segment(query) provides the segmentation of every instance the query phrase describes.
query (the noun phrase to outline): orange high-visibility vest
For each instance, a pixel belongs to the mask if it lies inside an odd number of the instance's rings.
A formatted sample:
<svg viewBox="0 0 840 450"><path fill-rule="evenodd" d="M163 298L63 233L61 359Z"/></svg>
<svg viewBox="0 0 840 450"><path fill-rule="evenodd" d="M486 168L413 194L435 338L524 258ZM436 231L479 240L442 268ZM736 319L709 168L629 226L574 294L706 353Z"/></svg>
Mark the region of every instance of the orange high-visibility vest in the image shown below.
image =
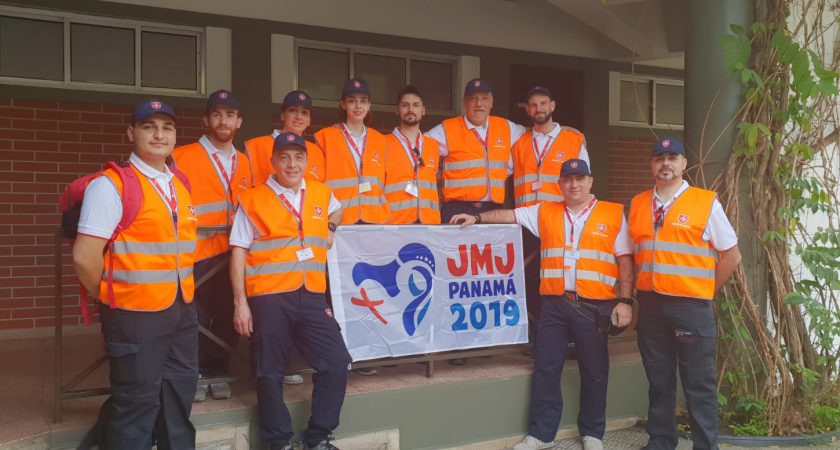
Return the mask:
<svg viewBox="0 0 840 450"><path fill-rule="evenodd" d="M302 227L304 240L301 244L298 223L294 216L268 185L262 184L242 194L240 198L241 206L261 236L253 241L246 256L245 279L245 289L248 298L269 294L294 291L303 286L308 292L321 293L326 291L326 263L328 228L328 209L331 191L329 187L316 181L307 180L303 194ZM298 260L297 252L307 246L313 250L314 258L302 261Z"/></svg>
<svg viewBox="0 0 840 450"><path fill-rule="evenodd" d="M559 179L562 163L567 160L579 158L580 149L585 141L584 135L574 128L562 127L556 139L551 140L549 147L544 156L541 165L537 160L536 153L542 152L543 148L535 149L532 130L530 129L515 143L512 150L514 162L514 194L516 207L525 207L544 201L562 202L564 199L559 186ZM534 189L534 183L538 183L540 189Z"/></svg>
<svg viewBox="0 0 840 450"><path fill-rule="evenodd" d="M158 311L166 309L174 303L179 287L185 303L191 302L194 294L193 268L196 237L197 218L193 215L190 193L177 177L172 178L177 200L177 225L173 223L171 211L147 177L132 165L142 189L143 201L138 215L131 225L118 234L113 244L113 266L108 265L111 258L106 257L102 280L99 289L99 298L108 298L108 278L111 268L113 273L114 306L122 309L142 311ZM117 173L107 169L103 174L108 177L122 197L123 186ZM160 186L165 189L169 195L168 186Z"/></svg>
<svg viewBox="0 0 840 450"><path fill-rule="evenodd" d="M653 220L653 189L637 194L631 202L629 231L634 243L636 274L636 286L638 290L653 291L667 295L711 300L714 296L716 259L716 254L711 244L703 240L702 235L707 225L716 196L715 192L689 186L672 204L665 214L660 228L655 230Z"/></svg>
<svg viewBox="0 0 840 450"><path fill-rule="evenodd" d="M480 201L486 197L488 186L493 203L503 203L505 198L505 181L507 177L507 164L510 158L511 146L510 138L511 130L507 120L496 116L489 116L486 139L487 149L476 135L467 126L464 117L456 117L444 120L443 125L449 152L443 162L443 197L445 201Z"/></svg>
<svg viewBox="0 0 840 450"><path fill-rule="evenodd" d="M385 195L392 215L389 224L410 224L418 222L425 224L439 224L441 219L439 208L439 200L437 186L437 173L439 157L438 144L434 139L424 137L420 134L422 144L420 148L422 163L415 169L413 159L407 153L402 138L392 133L387 138L385 185ZM417 195L413 195L408 191L413 189L410 185L415 186ZM416 142L411 142L412 149Z"/></svg>
<svg viewBox="0 0 840 450"><path fill-rule="evenodd" d="M245 142L245 148L250 159L252 175L252 185L255 186L266 182L269 177L275 173L271 161L273 150L274 141L276 134L271 135L261 136L250 139ZM319 146L313 142L307 141L307 165L304 178L308 180L323 181L324 177L324 158L323 153Z"/></svg>
<svg viewBox="0 0 840 450"><path fill-rule="evenodd" d="M576 277L575 290L579 296L590 299L616 299L619 272L615 251L615 242L621 227L624 207L620 204L602 201L597 201L583 227L578 246L578 258L576 266ZM541 252L540 291L541 295L562 295L565 291L564 271L569 269L563 264L566 247L564 212L566 207L565 203L543 202L539 208L539 227Z"/></svg>
<svg viewBox="0 0 840 450"><path fill-rule="evenodd" d="M386 139L382 134L368 127L365 148L361 149L362 153L361 173L358 172L352 149L348 144L341 130L334 126L321 129L315 134L315 138L323 150L326 167L325 183L331 187L334 195L341 203L343 211L342 224L354 224L360 222L382 224L387 223L391 215L384 193ZM367 192L360 192L363 186L367 188Z"/></svg>
<svg viewBox="0 0 840 450"><path fill-rule="evenodd" d="M251 175L249 161L243 153L236 151L236 162L229 192L225 187L225 183L217 172L216 163L199 142L175 148L172 156L177 167L186 174L191 183L191 195L199 226L231 226L239 194L251 187ZM195 260L199 261L219 255L228 251L228 233L224 230L198 230Z"/></svg>

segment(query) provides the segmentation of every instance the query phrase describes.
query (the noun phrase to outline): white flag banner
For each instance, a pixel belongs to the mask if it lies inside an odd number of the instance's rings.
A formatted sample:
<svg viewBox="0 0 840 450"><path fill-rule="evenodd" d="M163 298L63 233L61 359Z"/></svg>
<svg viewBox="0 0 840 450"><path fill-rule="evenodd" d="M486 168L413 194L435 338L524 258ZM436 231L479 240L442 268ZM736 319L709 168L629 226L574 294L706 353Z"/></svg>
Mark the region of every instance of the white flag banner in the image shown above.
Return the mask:
<svg viewBox="0 0 840 450"><path fill-rule="evenodd" d="M327 255L334 314L342 329L343 338L354 361L528 342L528 330L521 231L518 225L436 226L417 225L395 226L364 226L339 227L335 235L335 243Z"/></svg>

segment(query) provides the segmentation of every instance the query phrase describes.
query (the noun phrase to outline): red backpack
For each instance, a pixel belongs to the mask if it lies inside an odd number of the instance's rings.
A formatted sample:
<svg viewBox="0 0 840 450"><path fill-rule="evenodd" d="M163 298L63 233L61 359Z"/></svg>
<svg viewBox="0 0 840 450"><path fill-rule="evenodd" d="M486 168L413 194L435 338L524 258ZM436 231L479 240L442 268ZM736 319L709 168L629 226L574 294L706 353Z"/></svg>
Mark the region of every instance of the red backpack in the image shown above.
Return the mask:
<svg viewBox="0 0 840 450"><path fill-rule="evenodd" d="M59 200L60 206L62 231L63 237L72 241L77 237L81 209L86 189L93 180L102 176L107 169L113 169L120 178L123 188L121 197L122 207L122 217L112 235L107 242L105 252L109 254L108 293L107 303L114 308L114 298L112 282L113 276L113 244L118 235L132 224L139 213L143 202L143 195L140 182L129 161L109 161L104 169L98 172L80 177L67 185ZM81 307L84 324L89 325L87 290L81 287ZM190 184L186 175L171 164L168 168L190 192Z"/></svg>

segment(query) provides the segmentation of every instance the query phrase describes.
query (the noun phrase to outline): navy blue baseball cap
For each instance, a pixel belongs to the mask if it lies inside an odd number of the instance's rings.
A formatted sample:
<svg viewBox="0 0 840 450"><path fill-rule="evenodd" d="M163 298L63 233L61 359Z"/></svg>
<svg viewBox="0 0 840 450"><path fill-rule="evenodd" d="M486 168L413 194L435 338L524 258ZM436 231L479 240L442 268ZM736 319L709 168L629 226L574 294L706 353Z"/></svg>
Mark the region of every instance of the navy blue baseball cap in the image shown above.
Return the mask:
<svg viewBox="0 0 840 450"><path fill-rule="evenodd" d="M361 79L354 78L347 81L344 86L342 92L342 98L346 98L355 94L360 94L365 95L369 97L370 95L368 84L365 80Z"/></svg>
<svg viewBox="0 0 840 450"><path fill-rule="evenodd" d="M591 176L591 174L588 165L585 160L579 159L571 159L564 162L561 167L561 171L560 176L562 177L577 174L587 176Z"/></svg>
<svg viewBox="0 0 840 450"><path fill-rule="evenodd" d="M282 103L282 108L283 110L291 106L302 106L311 109L312 107L312 99L310 95L305 92L301 90L293 90L286 95Z"/></svg>
<svg viewBox="0 0 840 450"><path fill-rule="evenodd" d="M306 142L304 138L292 132L285 132L280 134L274 139L273 152L274 154L283 150L293 148L299 150L306 150Z"/></svg>
<svg viewBox="0 0 840 450"><path fill-rule="evenodd" d="M534 95L538 95L536 94L543 95L549 97L549 99L553 100L553 96L548 88L541 86L535 86L528 91L526 95L526 101L530 99Z"/></svg>
<svg viewBox="0 0 840 450"><path fill-rule="evenodd" d="M164 114L170 116L174 121L176 118L175 113L172 107L168 104L158 99L151 98L136 104L133 114L133 122L135 123L145 121L147 120L156 114Z"/></svg>
<svg viewBox="0 0 840 450"><path fill-rule="evenodd" d="M218 90L209 95L206 107L206 111L210 111L220 106L225 106L236 110L240 110L240 104L238 100L230 91L224 90Z"/></svg>
<svg viewBox="0 0 840 450"><path fill-rule="evenodd" d="M483 92L492 93L492 89L490 85L487 81L477 78L476 78L469 81L465 86L464 92L464 96L468 96Z"/></svg>
<svg viewBox="0 0 840 450"><path fill-rule="evenodd" d="M669 153L685 155L685 150L683 144L679 139L672 137L666 137L659 140L654 144L653 151L653 157L664 153Z"/></svg>

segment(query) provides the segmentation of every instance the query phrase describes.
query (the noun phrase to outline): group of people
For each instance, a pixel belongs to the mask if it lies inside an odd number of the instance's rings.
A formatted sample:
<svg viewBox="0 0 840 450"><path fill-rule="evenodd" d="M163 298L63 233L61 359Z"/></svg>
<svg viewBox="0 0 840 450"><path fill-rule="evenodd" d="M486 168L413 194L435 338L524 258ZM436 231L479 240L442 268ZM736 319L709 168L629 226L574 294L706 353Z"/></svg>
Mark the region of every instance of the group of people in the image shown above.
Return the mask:
<svg viewBox="0 0 840 450"><path fill-rule="evenodd" d="M622 205L596 199L590 192L594 181L583 133L551 120L556 104L549 89L537 86L527 93L525 110L534 123L529 129L492 114L493 92L487 80L473 79L464 87L463 115L447 119L424 134L419 128L425 112L422 94L410 84L400 91L395 102L399 126L386 136L370 127L371 96L366 81L351 78L341 91L339 122L314 133L314 142L302 137L311 124L312 99L305 91L291 91L282 102L280 130L246 141L242 152L233 143L243 120L238 99L225 89L210 94L202 122L208 132L195 143L175 148L177 118L171 106L154 98L137 104L126 134L135 147L127 163L144 194L137 216L129 225L123 221L124 176L109 168L87 186L73 250L74 267L85 290L101 301L100 318L110 369L111 394L100 414L99 446L104 449L195 448L195 430L189 418L193 401L205 397L208 388L197 388L199 378L226 375L230 355L212 342L198 339L199 323L233 348L239 336L249 337L257 393L260 441L273 450L296 448L291 418L283 400L283 383L301 382L287 375L292 347L314 368L311 418L300 436L305 449L334 450L331 433L338 425L351 361L326 294L326 255L338 226L365 224L430 224L517 223L531 233L530 245L539 249L539 296L529 295L528 304L540 304L534 347L535 363L528 434L515 450L553 447L563 408L560 381L568 343L575 342L580 365L581 401L578 423L584 449L602 449L609 363L607 335L630 324L637 304L639 346L649 383L648 449L674 449L677 443L675 417L676 373L678 367L693 424L695 449L716 448L717 402L714 376L716 341L711 299L741 261L735 234L713 192L689 186L682 178L687 165L683 144L675 138L659 139L652 150L651 169L656 186L634 197L627 221ZM515 210L504 210L506 179L513 175ZM208 386L213 398L230 397L230 387L221 381Z"/></svg>

